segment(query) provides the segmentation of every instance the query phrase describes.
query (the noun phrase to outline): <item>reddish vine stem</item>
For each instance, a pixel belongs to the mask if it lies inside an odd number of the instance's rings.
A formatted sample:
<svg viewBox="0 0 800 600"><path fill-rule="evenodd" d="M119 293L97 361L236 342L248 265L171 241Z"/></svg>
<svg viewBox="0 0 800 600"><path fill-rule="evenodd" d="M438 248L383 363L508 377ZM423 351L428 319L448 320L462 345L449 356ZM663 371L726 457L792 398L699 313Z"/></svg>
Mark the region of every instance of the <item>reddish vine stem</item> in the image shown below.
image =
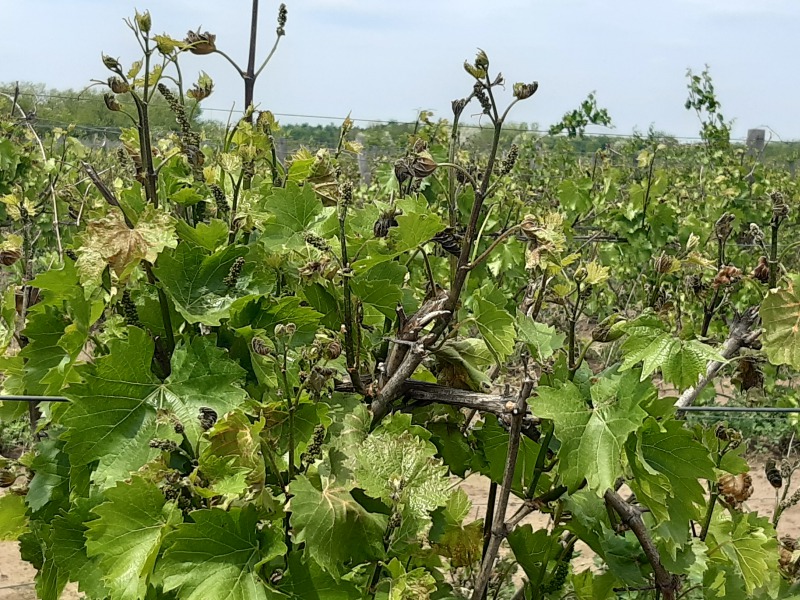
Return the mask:
<svg viewBox="0 0 800 600"><path fill-rule="evenodd" d="M389 379L371 403L374 424L379 422L388 411L390 405L401 393L405 380L411 376L427 354L427 349L437 342L448 327L458 305L461 294L469 273L467 267L476 240L481 211L487 195L494 170L503 123L508 110L500 118L491 91L492 84L487 80L486 88L492 100L494 132L489 159L479 188L475 190L475 197L456 268L452 286L442 307L443 311L431 333L424 338L421 343L411 351L406 353L400 366L396 371L387 373Z"/></svg>
<svg viewBox="0 0 800 600"><path fill-rule="evenodd" d="M483 537L484 537L484 541L482 553L482 558L485 558L489 546L493 522L495 511L495 507L498 487L496 482L490 482L489 491L486 510L485 513Z"/></svg>
<svg viewBox="0 0 800 600"><path fill-rule="evenodd" d="M729 336L723 345L721 355L726 361L737 355L742 348L747 347L755 343L762 332L755 327L759 319L759 306L752 306L735 318L731 326ZM712 381L727 362L713 360L707 364L706 375L694 386L686 390L675 403L676 409L691 406L706 386Z"/></svg>
<svg viewBox="0 0 800 600"><path fill-rule="evenodd" d="M676 592L680 589L680 581L678 577L669 573L661 562L659 553L641 517L641 511L628 503L612 489L608 489L604 495L605 503L618 514L623 523L629 527L637 538L653 570L657 589L663 596L664 600L676 600Z"/></svg>
<svg viewBox="0 0 800 600"><path fill-rule="evenodd" d="M501 543L507 534L507 526L505 520L520 444L523 419L527 408L527 400L533 388L534 381L527 375L519 392L515 407L509 438L508 453L492 527L489 544L481 565L481 569L475 584L472 600L482 600L483 596L488 585Z"/></svg>

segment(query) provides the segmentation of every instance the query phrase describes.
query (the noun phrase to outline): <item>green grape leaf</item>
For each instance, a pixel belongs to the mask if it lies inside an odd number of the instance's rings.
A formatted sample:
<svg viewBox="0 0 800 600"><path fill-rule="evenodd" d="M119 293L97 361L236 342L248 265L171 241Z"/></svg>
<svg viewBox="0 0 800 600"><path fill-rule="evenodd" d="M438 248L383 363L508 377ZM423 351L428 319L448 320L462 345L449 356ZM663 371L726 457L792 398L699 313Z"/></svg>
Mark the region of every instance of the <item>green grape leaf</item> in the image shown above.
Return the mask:
<svg viewBox="0 0 800 600"><path fill-rule="evenodd" d="M493 286L477 290L474 297L473 311L477 326L483 338L500 360L504 360L513 352L516 336L513 317L504 308L507 302L506 295L500 290Z"/></svg>
<svg viewBox="0 0 800 600"><path fill-rule="evenodd" d="M659 367L665 380L675 385L680 390L684 390L696 384L700 376L705 374L707 362L711 360L726 361L713 347L695 340L683 340L674 336L666 330L661 322L651 317L645 317L632 322L625 327L625 331L628 335L621 347L624 357L624 361L620 369L627 370L642 362L643 366L641 374L642 381L649 376Z"/></svg>
<svg viewBox="0 0 800 600"><path fill-rule="evenodd" d="M557 537L552 535L545 529L539 529L534 532L530 523L516 528L509 534L507 539L517 561L523 569L530 581L537 581L542 569L546 567L549 561L557 559L561 550L561 546Z"/></svg>
<svg viewBox="0 0 800 600"><path fill-rule="evenodd" d="M516 326L519 340L527 345L534 358L540 362L548 360L555 352L563 347L566 336L557 332L553 327L536 321L518 312L516 319Z"/></svg>
<svg viewBox="0 0 800 600"><path fill-rule="evenodd" d="M268 336L274 338L275 327L280 324L294 323L297 329L291 339L286 341L290 348L310 343L314 338L322 315L314 309L302 305L302 300L295 296L277 299L263 298L253 299L236 306L232 312L230 326L237 329L247 327L264 330Z"/></svg>
<svg viewBox="0 0 800 600"><path fill-rule="evenodd" d="M128 478L130 474L157 457L160 451L149 446L150 439L158 438L171 439L176 437L171 423L163 423L151 418L149 411L139 430L129 439L122 441L124 445L123 451L102 456L92 474L93 483L103 489L114 486L117 482ZM179 438L172 441L181 442Z"/></svg>
<svg viewBox="0 0 800 600"><path fill-rule="evenodd" d="M135 438L140 429L152 426L155 419L155 408L145 400L158 388L158 381L151 372L150 367L154 349L152 342L145 332L131 327L127 340L114 340L109 343L110 354L99 358L95 363L82 368L84 383L71 386L67 392L71 402L61 420L69 429L62 436L66 441L65 449L74 465L88 464L96 460L113 458L126 452L127 442Z"/></svg>
<svg viewBox="0 0 800 600"><path fill-rule="evenodd" d="M26 515L26 508L24 498L15 494L4 494L0 499L0 541L15 541L26 531L27 527L28 519Z"/></svg>
<svg viewBox="0 0 800 600"><path fill-rule="evenodd" d="M461 425L451 421L434 421L426 424L426 428L432 433L431 441L435 444L438 454L444 461L450 472L464 478L471 465L474 448L470 445L467 435L461 431Z"/></svg>
<svg viewBox="0 0 800 600"><path fill-rule="evenodd" d="M303 560L301 552L291 552L288 557L288 569L280 583L280 591L286 593L294 600L348 600L359 597L361 592L353 583L346 581L338 581L328 574L313 560Z"/></svg>
<svg viewBox="0 0 800 600"><path fill-rule="evenodd" d="M65 315L49 306L36 307L29 313L27 325L24 332L29 341L28 345L20 352L20 356L25 360L23 381L27 392L36 395L58 394L69 376L65 371L77 357L78 351L72 357L61 345L63 339L67 337L65 331ZM56 379L55 385L48 385L46 380L49 374L60 370L65 376Z"/></svg>
<svg viewBox="0 0 800 600"><path fill-rule="evenodd" d="M246 415L239 411L234 411L216 423L206 434L207 443L200 452L199 463L200 472L209 480L211 489L219 493L222 482L241 473L242 490L248 484L262 486L266 476L264 462L260 449L260 435L265 424L263 420L251 424Z"/></svg>
<svg viewBox="0 0 800 600"><path fill-rule="evenodd" d="M374 306L388 318L392 319L396 318L396 308L402 297L402 290L398 283L403 281L407 272L406 268L397 262L389 261L380 264L365 272L357 275L353 278L351 287L352 291L363 303Z"/></svg>
<svg viewBox="0 0 800 600"><path fill-rule="evenodd" d="M650 508L656 518L688 531L689 521L699 519L701 511L706 504L704 487L700 483L703 479L715 480L715 466L707 448L695 439L692 432L676 421L667 421L660 425L652 418L648 418L638 435L629 439L626 447L628 459L635 477L628 483L641 502Z"/></svg>
<svg viewBox="0 0 800 600"><path fill-rule="evenodd" d="M367 256L353 264L353 268L356 273L364 272L378 264L392 259L430 241L434 236L445 228L445 224L438 215L431 211L426 200L423 196L407 196L396 202L396 207L403 212L396 217L398 227L390 227L387 238L369 239L365 242L361 239L353 239L355 250Z"/></svg>
<svg viewBox="0 0 800 600"><path fill-rule="evenodd" d="M69 496L69 477L70 465L68 455L63 451L64 443L55 439L47 438L40 441L36 447L37 452L29 468L35 473L29 485L29 490L25 499L32 512L36 513L52 502L59 504Z"/></svg>
<svg viewBox="0 0 800 600"><path fill-rule="evenodd" d="M462 389L470 389L474 391L481 391L491 386L491 381L483 369L495 362L484 340L479 338L465 338L458 340L447 340L433 352L439 366L438 379L443 384Z"/></svg>
<svg viewBox="0 0 800 600"><path fill-rule="evenodd" d="M558 187L558 195L560 203L567 209L573 213L583 213L589 210L592 204L591 193L593 186L592 180L587 177L572 179L566 179L561 182Z"/></svg>
<svg viewBox="0 0 800 600"><path fill-rule="evenodd" d="M326 327L334 329L342 323L343 319L339 312L339 307L336 295L336 291L333 282L325 282L325 284L319 283L314 283L304 288L302 294L309 305L324 316L320 319L320 324Z"/></svg>
<svg viewBox="0 0 800 600"><path fill-rule="evenodd" d="M695 385L701 375L705 375L708 361L717 360L724 362L724 358L712 347L696 340L680 340L673 349L666 361L661 366L662 374L667 381L676 385L679 390L684 390Z"/></svg>
<svg viewBox="0 0 800 600"><path fill-rule="evenodd" d="M570 580L576 600L607 600L619 598L613 588L617 585L619 580L609 571L599 575L588 569L579 573L573 574Z"/></svg>
<svg viewBox="0 0 800 600"><path fill-rule="evenodd" d="M198 223L196 227L192 227L182 219L176 222L176 231L181 239L191 246L198 246L208 251L213 253L221 246L227 243L229 234L229 227L225 222L219 219L213 219L207 224L202 222Z"/></svg>
<svg viewBox="0 0 800 600"><path fill-rule="evenodd" d="M162 254L153 270L165 291L173 301L178 312L190 323L199 323L210 326L219 326L222 319L229 318L231 306L238 297L242 295L237 286L230 286L226 281L233 265L239 258L247 255L248 248L240 246L228 246L210 255L202 247L183 242L172 252Z"/></svg>
<svg viewBox="0 0 800 600"><path fill-rule="evenodd" d="M296 183L289 181L285 188L272 187L270 195L266 196L260 209L264 211L258 215L264 222L262 226L264 232L261 239L272 247L277 244L293 249L302 248L305 243L302 235L323 212L323 205L311 186L299 187Z"/></svg>
<svg viewBox="0 0 800 600"><path fill-rule="evenodd" d="M69 511L55 517L52 524L53 558L59 570L67 574L68 580L79 583L79 589L91 598L109 598L109 591L103 582L104 572L100 567L98 557L89 558L87 554L87 542L85 534L87 530L85 522L94 518L89 512L88 502L82 501L77 505L73 505Z"/></svg>
<svg viewBox="0 0 800 600"><path fill-rule="evenodd" d="M0 293L0 353L4 353L13 339L16 325L16 320L17 316L16 309L16 290L14 286L10 286L4 292Z"/></svg>
<svg viewBox="0 0 800 600"><path fill-rule="evenodd" d="M507 459L509 439L509 433L499 423L495 415L486 415L482 427L474 432L485 463L478 463L477 469L496 483L501 483ZM521 437L512 486L512 491L519 496L524 495L534 475L534 470L541 446L527 437Z"/></svg>
<svg viewBox="0 0 800 600"><path fill-rule="evenodd" d="M627 585L644 585L647 581L642 567L649 564L640 544L632 531L626 531L623 535L619 535L612 529L605 524L601 525L602 534L600 538L600 544L602 548L602 555L612 573L623 580Z"/></svg>
<svg viewBox="0 0 800 600"><path fill-rule="evenodd" d="M266 600L276 595L259 576L259 570L264 563L287 552L282 532L270 525L259 527L257 510L250 504L243 508L233 508L228 511L216 508L193 511L191 515L193 522L179 525L165 537L163 558L159 562L157 573L162 580L165 591L175 590L179 600L204 600L208 598L223 600Z"/></svg>
<svg viewBox="0 0 800 600"><path fill-rule="evenodd" d="M800 275L794 275L788 281L787 288L771 290L762 303L759 312L764 329L763 344L764 349L770 362L777 365L788 364L795 368L800 368L800 295L796 289L800 284Z"/></svg>
<svg viewBox="0 0 800 600"><path fill-rule="evenodd" d="M452 493L445 506L434 511L432 515L432 525L428 536L433 547L439 555L447 557L453 567L465 567L473 564L480 558L483 542L483 522L479 520L465 525L464 520L468 517L472 504L467 494L462 489L458 489Z"/></svg>
<svg viewBox="0 0 800 600"><path fill-rule="evenodd" d="M471 566L480 560L483 543L483 522L479 520L468 524L451 527L445 530L441 537L435 542L434 548L438 554L448 558L451 566L455 568Z"/></svg>
<svg viewBox="0 0 800 600"><path fill-rule="evenodd" d="M19 539L20 552L22 559L32 564L37 570L35 581L37 597L43 600L59 600L68 580L68 575L64 570L59 568L54 559L53 528L50 524L35 520L30 522L29 531L21 535Z"/></svg>
<svg viewBox="0 0 800 600"><path fill-rule="evenodd" d="M171 193L169 197L171 201L183 206L191 206L203 200L203 196L198 191L191 187L184 187L173 193Z"/></svg>
<svg viewBox="0 0 800 600"><path fill-rule="evenodd" d="M437 214L431 211L426 200L422 197L405 196L396 203L402 214L395 217L399 226L390 228L388 238L389 246L396 253L405 252L427 242L439 232L444 229L444 224Z"/></svg>
<svg viewBox="0 0 800 600"><path fill-rule="evenodd" d="M98 518L87 523L86 538L86 549L89 557L97 557L113 600L139 600L144 598L165 533L182 521L181 514L174 503L167 503L161 491L154 485L134 476L129 483L121 483L105 492L106 501L93 509Z"/></svg>
<svg viewBox="0 0 800 600"><path fill-rule="evenodd" d="M100 285L103 272L107 266L111 267L120 279L125 280L142 260L153 263L164 249L176 247L174 220L166 213L148 206L140 216L134 228L127 227L121 209L112 207L106 216L88 223L82 237L82 242L77 248L78 258L76 265L82 284L85 288L87 296Z"/></svg>
<svg viewBox="0 0 800 600"><path fill-rule="evenodd" d="M110 353L81 368L84 382L70 387L68 393L71 401L61 421L69 428L64 435L71 465L84 465L100 459L107 464L149 443L149 438L141 435L143 431L155 433L157 410L171 411L183 424L187 436L195 442L202 432L198 420L199 408L210 407L221 417L244 402L248 395L237 385L243 381L244 370L228 358L226 350L215 347L213 338L206 336L193 338L190 344L178 346L173 355L171 376L162 383L152 374L150 367L155 347L148 335L138 328L129 328L128 339L109 341ZM142 465L127 464L132 470ZM145 461L151 454L143 453Z"/></svg>
<svg viewBox="0 0 800 600"><path fill-rule="evenodd" d="M447 477L447 469L436 456L436 448L434 444L417 436L411 431L392 431L395 416L388 418L354 450L353 460L355 477L360 487L370 496L391 505L393 501L398 501L426 527L430 521L429 513L438 507L445 505L449 496L450 481Z"/></svg>
<svg viewBox="0 0 800 600"><path fill-rule="evenodd" d="M424 568L420 567L407 571L405 567L397 558L393 558L392 560L386 567L391 575L389 583L390 588L388 600L416 600L430 598L432 592L436 591L436 581L432 575Z"/></svg>
<svg viewBox="0 0 800 600"><path fill-rule="evenodd" d="M369 513L355 500L346 487L334 480L324 477L316 485L305 476L300 474L288 487L292 497L290 502L291 522L296 543L305 543L305 558L315 561L338 580L349 569L361 563L384 558L383 536L387 523L387 516Z"/></svg>
<svg viewBox="0 0 800 600"><path fill-rule="evenodd" d="M77 380L73 370L74 365L84 347L89 334L89 328L102 316L103 302L86 300L73 261L67 261L61 270L51 270L40 274L30 284L39 288L41 302L30 308L24 333L30 342L19 352L25 363L23 379L26 393L36 395L59 395L66 384Z"/></svg>
<svg viewBox="0 0 800 600"><path fill-rule="evenodd" d="M756 513L746 513L731 511L730 516L718 518L712 522L709 532L709 539L705 540L709 548L720 549L708 551L708 559L710 563L725 567L731 563L736 573L741 577L748 595L753 598L757 589L770 584L770 580L778 575L773 566L777 555L778 543L774 529L767 517L761 517Z"/></svg>
<svg viewBox="0 0 800 600"><path fill-rule="evenodd" d="M560 388L540 387L531 409L538 416L554 420L555 434L562 444L559 454L559 471L570 490L576 489L585 476L590 489L602 495L623 472L623 448L628 436L640 426L647 415L641 404L647 397L637 391L638 373L630 372L621 378L615 395L601 402L595 402L594 408L589 408L577 387L569 381Z"/></svg>
<svg viewBox="0 0 800 600"><path fill-rule="evenodd" d="M226 350L215 345L216 339L212 336L194 337L189 344L184 344L175 349L172 359L172 373L166 381L158 387L154 401L156 408L171 410L181 421L187 434L193 442L202 432L197 416L201 407L210 407L221 417L246 401L248 397L240 385L244 383L246 372L239 364L230 359Z"/></svg>
<svg viewBox="0 0 800 600"><path fill-rule="evenodd" d="M565 497L564 505L573 517L566 523L565 528L573 533L585 543L596 553L602 556L603 552L601 541L604 534L603 527L609 525L607 508L603 499L591 490L582 489L577 492Z"/></svg>

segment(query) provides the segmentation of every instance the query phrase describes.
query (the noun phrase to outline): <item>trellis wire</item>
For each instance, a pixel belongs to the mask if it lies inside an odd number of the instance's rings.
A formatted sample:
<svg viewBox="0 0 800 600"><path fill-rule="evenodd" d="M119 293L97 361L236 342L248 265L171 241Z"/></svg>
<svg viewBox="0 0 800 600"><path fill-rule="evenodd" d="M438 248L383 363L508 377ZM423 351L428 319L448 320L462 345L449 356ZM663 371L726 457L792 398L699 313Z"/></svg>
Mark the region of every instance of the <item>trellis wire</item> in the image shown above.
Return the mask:
<svg viewBox="0 0 800 600"><path fill-rule="evenodd" d="M689 406L678 409L678 412L709 413L741 413L764 414L783 414L800 413L800 407L738 407L716 406ZM20 395L0 395L0 401L19 402L69 402L68 398L61 396L42 396Z"/></svg>

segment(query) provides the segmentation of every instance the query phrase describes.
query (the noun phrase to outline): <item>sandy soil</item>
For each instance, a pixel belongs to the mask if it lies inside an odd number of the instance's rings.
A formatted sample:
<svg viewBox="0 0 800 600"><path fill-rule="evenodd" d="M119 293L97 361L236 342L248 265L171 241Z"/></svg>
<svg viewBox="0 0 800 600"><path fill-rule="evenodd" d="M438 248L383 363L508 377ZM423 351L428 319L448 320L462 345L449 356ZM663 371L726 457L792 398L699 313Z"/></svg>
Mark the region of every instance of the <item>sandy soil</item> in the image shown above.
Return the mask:
<svg viewBox="0 0 800 600"><path fill-rule="evenodd" d="M0 542L0 600L35 600L37 597L32 583L35 573L32 567L20 559L17 543ZM751 461L751 475L753 480L754 492L746 506L751 510L756 510L766 516L771 516L775 500L774 491L766 479L762 463L758 461ZM479 475L472 475L460 485L467 492L473 503L470 520L482 518L486 509L489 480ZM800 505L796 505L783 514L778 529L779 535L789 535L800 538ZM579 544L576 548L579 552L573 563L578 571L592 567L594 557L588 548ZM524 522L539 528L547 525L547 518L539 513L533 513ZM77 591L75 586L70 586L62 596L62 600L75 600L82 597ZM512 513L521 503L513 496L510 509Z"/></svg>

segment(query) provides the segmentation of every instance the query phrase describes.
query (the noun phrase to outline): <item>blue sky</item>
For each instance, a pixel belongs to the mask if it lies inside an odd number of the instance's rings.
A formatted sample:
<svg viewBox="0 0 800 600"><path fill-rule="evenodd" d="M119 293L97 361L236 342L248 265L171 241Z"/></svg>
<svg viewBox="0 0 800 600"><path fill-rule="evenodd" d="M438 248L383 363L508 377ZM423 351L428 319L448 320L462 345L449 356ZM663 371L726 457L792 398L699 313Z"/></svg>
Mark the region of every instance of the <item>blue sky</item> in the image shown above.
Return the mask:
<svg viewBox="0 0 800 600"><path fill-rule="evenodd" d="M697 118L683 108L687 67L699 71L709 63L725 116L735 120L734 135L744 136L748 127L769 126L783 139L800 139L800 119L796 118L799 88L796 65L800 27L800 3L795 0L612 0L606 3L588 0L287 0L289 15L286 38L259 81L255 96L261 107L279 113L343 116L350 112L354 118L412 120L420 108L448 117L450 100L470 93L470 80L460 65L480 47L488 53L493 69L501 69L508 82L538 80L539 92L513 113L513 119L548 126L594 90L600 104L609 109L617 133L624 134L653 125L676 135L691 136L698 132ZM154 33L166 32L180 38L198 25L217 34L217 46L245 63L250 0L142 0L138 5L125 0L0 0L3 35L0 40L0 82L33 81L61 88L82 88L90 79L108 76L100 62L101 51L118 57L127 65L136 58L137 48L122 20L137 8L152 11ZM217 108L241 107L241 81L222 58L186 56L183 66L187 78L204 69L216 81L216 90L206 106ZM265 54L273 42L278 2L261 0L260 53Z"/></svg>

